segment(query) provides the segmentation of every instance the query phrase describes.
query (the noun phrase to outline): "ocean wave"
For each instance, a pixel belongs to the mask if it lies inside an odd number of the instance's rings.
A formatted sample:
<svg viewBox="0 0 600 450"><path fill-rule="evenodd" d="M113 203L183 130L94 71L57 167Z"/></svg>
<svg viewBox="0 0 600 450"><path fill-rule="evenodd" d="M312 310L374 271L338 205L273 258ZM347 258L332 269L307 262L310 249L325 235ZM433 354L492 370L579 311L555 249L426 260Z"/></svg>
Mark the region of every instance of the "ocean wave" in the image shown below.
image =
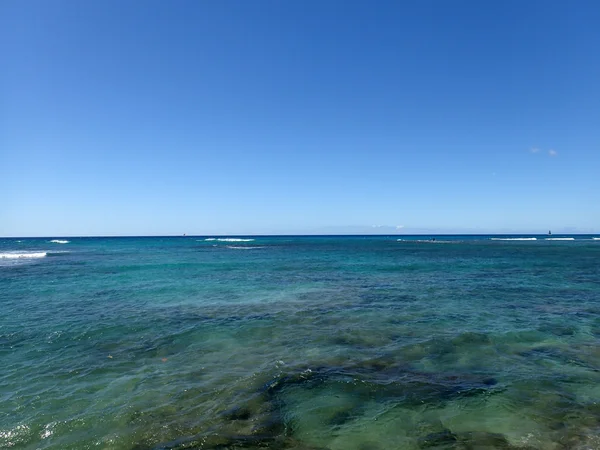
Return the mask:
<svg viewBox="0 0 600 450"><path fill-rule="evenodd" d="M592 240L600 240L600 237L593 237Z"/></svg>
<svg viewBox="0 0 600 450"><path fill-rule="evenodd" d="M265 247L263 246L226 246L226 248L233 249L247 250L254 249L260 249Z"/></svg>
<svg viewBox="0 0 600 450"><path fill-rule="evenodd" d="M65 240L55 239L50 241L51 243L66 244L70 242L71 241Z"/></svg>
<svg viewBox="0 0 600 450"><path fill-rule="evenodd" d="M254 239L248 238L207 238L203 240L198 240L199 242L206 241L210 241L229 242L249 242L254 241Z"/></svg>
<svg viewBox="0 0 600 450"><path fill-rule="evenodd" d="M218 238L215 240L222 242L249 242L254 241L254 239L244 238Z"/></svg>
<svg viewBox="0 0 600 450"><path fill-rule="evenodd" d="M490 238L490 240L505 241L535 241L538 239L534 237L530 238Z"/></svg>
<svg viewBox="0 0 600 450"><path fill-rule="evenodd" d="M545 238L545 240L558 241L572 241L576 239L572 238Z"/></svg>
<svg viewBox="0 0 600 450"><path fill-rule="evenodd" d="M410 243L430 243L434 244L439 243L461 243L464 241L454 240L450 240L428 239L397 239L397 241L400 241Z"/></svg>
<svg viewBox="0 0 600 450"><path fill-rule="evenodd" d="M10 251L8 252L4 252L0 253L0 259L15 259L38 258L42 258L47 256L47 252L36 252L32 251L30 252L24 252Z"/></svg>

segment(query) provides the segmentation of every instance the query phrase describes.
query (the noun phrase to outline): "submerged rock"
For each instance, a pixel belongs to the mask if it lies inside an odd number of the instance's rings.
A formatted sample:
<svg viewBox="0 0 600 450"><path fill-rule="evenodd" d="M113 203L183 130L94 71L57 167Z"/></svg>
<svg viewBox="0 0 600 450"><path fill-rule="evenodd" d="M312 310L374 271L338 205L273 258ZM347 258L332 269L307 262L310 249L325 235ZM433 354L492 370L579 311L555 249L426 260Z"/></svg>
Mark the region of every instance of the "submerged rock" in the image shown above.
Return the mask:
<svg viewBox="0 0 600 450"><path fill-rule="evenodd" d="M545 324L539 327L539 331L546 333L552 334L556 336L572 336L576 334L577 330L574 326L562 324L558 324Z"/></svg>
<svg viewBox="0 0 600 450"><path fill-rule="evenodd" d="M467 345L472 345L491 344L492 342L489 335L484 333L466 332L459 335L452 339L452 344L456 346Z"/></svg>
<svg viewBox="0 0 600 450"><path fill-rule="evenodd" d="M400 363L391 358L384 357L353 363L317 367L280 374L262 385L245 402L224 411L220 414L221 421L205 432L158 446L154 450L197 449L310 449L314 447L306 446L294 435L296 422L300 420L304 427L324 426L323 430L344 430L365 414L365 405L401 405L409 409L420 408L425 404L438 405L461 398L501 391L495 378L461 373L429 373L415 370L405 363ZM417 444L422 448L451 448L464 449L489 448L508 448L500 437L493 435L469 434L457 434L446 428L437 420L421 422L416 429L418 439ZM312 414L310 421L305 423L305 414ZM505 445L496 447L490 445Z"/></svg>
<svg viewBox="0 0 600 450"><path fill-rule="evenodd" d="M248 407L235 407L222 413L223 417L228 420L249 420L252 415L252 413Z"/></svg>
<svg viewBox="0 0 600 450"><path fill-rule="evenodd" d="M418 439L418 444L420 448L437 448L450 446L454 446L457 441L457 436L447 429L440 431L441 432L431 433Z"/></svg>
<svg viewBox="0 0 600 450"><path fill-rule="evenodd" d="M504 435L498 433L482 432L467 432L459 435L457 440L464 446L469 447L482 448L480 447L495 449L509 449L513 448Z"/></svg>
<svg viewBox="0 0 600 450"><path fill-rule="evenodd" d="M204 436L197 436L184 441L182 440L160 445L150 449L154 450L252 450L265 449L298 450L327 450L326 448L311 446L292 438L280 438L274 439L252 436L233 436L208 435ZM132 450L148 450L148 447L140 447Z"/></svg>
<svg viewBox="0 0 600 450"><path fill-rule="evenodd" d="M482 432L476 432L454 433L447 429L440 432L430 434L419 439L418 442L419 447L423 449L454 450L535 450L535 448L527 446L516 446L510 443L504 435L498 433Z"/></svg>

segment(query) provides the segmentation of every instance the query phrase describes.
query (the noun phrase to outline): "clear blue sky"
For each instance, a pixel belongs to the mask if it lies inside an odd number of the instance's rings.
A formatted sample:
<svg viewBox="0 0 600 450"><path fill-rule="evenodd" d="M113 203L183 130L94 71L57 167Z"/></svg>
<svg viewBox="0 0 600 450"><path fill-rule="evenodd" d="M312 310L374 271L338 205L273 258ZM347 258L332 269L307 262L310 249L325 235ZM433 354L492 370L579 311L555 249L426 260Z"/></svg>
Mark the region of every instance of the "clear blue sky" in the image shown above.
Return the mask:
<svg viewBox="0 0 600 450"><path fill-rule="evenodd" d="M444 231L600 231L600 1L327 1L85 1L5 0L0 3L0 170L0 236L57 235L272 233L357 230L374 225L404 226L404 232L426 229Z"/></svg>

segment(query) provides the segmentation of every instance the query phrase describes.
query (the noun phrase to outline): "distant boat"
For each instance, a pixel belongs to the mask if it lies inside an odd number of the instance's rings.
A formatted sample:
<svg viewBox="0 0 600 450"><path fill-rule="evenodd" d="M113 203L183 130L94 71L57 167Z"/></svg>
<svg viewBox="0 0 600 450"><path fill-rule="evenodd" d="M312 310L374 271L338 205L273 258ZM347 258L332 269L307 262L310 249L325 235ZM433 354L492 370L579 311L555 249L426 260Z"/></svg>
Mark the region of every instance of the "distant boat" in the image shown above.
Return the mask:
<svg viewBox="0 0 600 450"><path fill-rule="evenodd" d="M551 230L549 230L548 233L548 235L552 235Z"/></svg>

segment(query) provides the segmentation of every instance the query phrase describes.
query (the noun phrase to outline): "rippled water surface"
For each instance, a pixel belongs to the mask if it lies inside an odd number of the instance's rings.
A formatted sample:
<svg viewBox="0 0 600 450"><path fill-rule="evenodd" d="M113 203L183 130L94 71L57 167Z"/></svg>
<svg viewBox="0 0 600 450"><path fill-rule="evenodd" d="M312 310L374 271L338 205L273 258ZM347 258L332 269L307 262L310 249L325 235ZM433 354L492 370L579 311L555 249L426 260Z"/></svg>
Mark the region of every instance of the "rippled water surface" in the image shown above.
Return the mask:
<svg viewBox="0 0 600 450"><path fill-rule="evenodd" d="M0 239L0 448L31 449L245 449L262 448L319 449L600 449L600 239L585 235L566 239L504 240L516 237L388 237L82 238Z"/></svg>

